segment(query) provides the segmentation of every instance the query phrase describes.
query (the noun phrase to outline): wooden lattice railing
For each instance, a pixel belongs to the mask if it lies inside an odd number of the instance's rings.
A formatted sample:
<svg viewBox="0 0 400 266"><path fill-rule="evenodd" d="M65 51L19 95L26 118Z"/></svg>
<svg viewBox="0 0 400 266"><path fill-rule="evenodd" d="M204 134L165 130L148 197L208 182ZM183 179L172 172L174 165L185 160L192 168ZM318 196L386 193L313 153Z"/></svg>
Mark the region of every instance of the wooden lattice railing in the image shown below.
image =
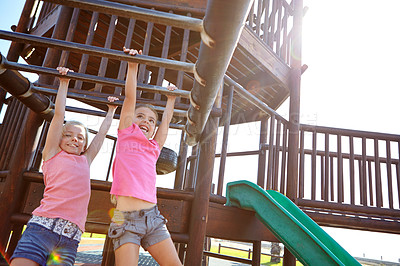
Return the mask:
<svg viewBox="0 0 400 266"><path fill-rule="evenodd" d="M293 8L292 3L289 4L286 0L255 0L251 9L247 20L247 24L260 39L269 47L286 63L291 66L290 58L292 34L293 22Z"/></svg>
<svg viewBox="0 0 400 266"><path fill-rule="evenodd" d="M301 126L300 144L299 198L381 208L399 209L400 203L400 171L399 164L400 136L396 135L330 128L307 126Z"/></svg>

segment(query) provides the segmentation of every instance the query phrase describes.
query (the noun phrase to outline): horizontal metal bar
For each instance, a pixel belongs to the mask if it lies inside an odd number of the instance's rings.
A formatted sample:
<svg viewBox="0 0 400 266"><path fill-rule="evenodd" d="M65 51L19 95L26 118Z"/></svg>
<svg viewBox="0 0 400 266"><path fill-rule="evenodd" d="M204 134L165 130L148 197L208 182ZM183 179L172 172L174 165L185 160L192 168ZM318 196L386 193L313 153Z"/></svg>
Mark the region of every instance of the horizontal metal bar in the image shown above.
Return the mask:
<svg viewBox="0 0 400 266"><path fill-rule="evenodd" d="M66 106L66 111L83 114L97 116L103 117L107 114L105 112L76 107L68 106ZM169 126L169 128L177 129L182 130L184 129L184 125L177 124L175 123L170 123ZM90 133L92 133L96 134L98 132L91 129L88 129ZM110 139L116 140L116 138L112 136L107 135L106 137ZM114 117L114 119L119 119L120 117L120 115L119 114L115 114ZM159 121L158 124L159 126Z"/></svg>
<svg viewBox="0 0 400 266"><path fill-rule="evenodd" d="M86 101L90 101L91 103L110 104L107 99L108 94L104 94L104 97L95 96L91 95L84 94L82 93L68 92L67 94L68 98L77 99L77 100ZM32 86L32 91L37 92L48 95L57 95L57 90L53 89L35 86ZM174 115L182 117L186 116L186 111L184 110L179 110L175 109L174 111ZM164 107L154 106L155 111L163 112L165 108ZM123 102L121 99L116 101L113 104L120 106L122 106ZM118 96L116 97L120 97L122 96ZM84 92L86 91L81 91Z"/></svg>
<svg viewBox="0 0 400 266"><path fill-rule="evenodd" d="M33 45L41 46L49 48L53 48L65 50L82 54L86 54L118 60L122 61L135 62L157 67L163 67L168 69L179 70L191 73L194 73L195 69L195 65L192 63L183 62L162 58L136 54L138 55L133 56L126 54L122 51L93 46L77 43L69 42L61 40L41 37L28 34L15 32L11 32L0 30L0 39L10 40L11 41L27 43Z"/></svg>
<svg viewBox="0 0 400 266"><path fill-rule="evenodd" d="M224 81L228 84L234 86L234 91L254 105L262 111L269 115L273 115L281 120L285 123L288 123L288 121L277 113L276 111L271 108L266 104L260 100L255 96L242 87L239 83L236 82L228 76L226 74L224 77Z"/></svg>
<svg viewBox="0 0 400 266"><path fill-rule="evenodd" d="M139 20L152 22L190 30L198 32L203 32L203 23L201 19L170 13L124 4L109 1L97 0L44 0L47 2L88 10L93 11L130 18L134 18Z"/></svg>
<svg viewBox="0 0 400 266"><path fill-rule="evenodd" d="M9 69L27 72L39 74L47 74L59 77L66 77L60 74L56 69L32 65L19 64L14 62L7 61L3 63L3 67ZM72 79L84 81L89 82L98 83L106 85L121 87L125 87L125 81L121 80L104 77L74 72L68 72L67 76ZM139 90L163 94L168 95L174 95L185 98L189 98L190 92L183 90L179 90L169 91L167 88L160 86L144 84L138 84L137 86Z"/></svg>
<svg viewBox="0 0 400 266"><path fill-rule="evenodd" d="M48 97L40 94L34 93L32 90L32 83L18 71L4 68L3 63L7 61L5 57L0 53L0 86L15 97L25 105L35 112L41 115L45 120L50 121L54 114L54 108L53 104Z"/></svg>

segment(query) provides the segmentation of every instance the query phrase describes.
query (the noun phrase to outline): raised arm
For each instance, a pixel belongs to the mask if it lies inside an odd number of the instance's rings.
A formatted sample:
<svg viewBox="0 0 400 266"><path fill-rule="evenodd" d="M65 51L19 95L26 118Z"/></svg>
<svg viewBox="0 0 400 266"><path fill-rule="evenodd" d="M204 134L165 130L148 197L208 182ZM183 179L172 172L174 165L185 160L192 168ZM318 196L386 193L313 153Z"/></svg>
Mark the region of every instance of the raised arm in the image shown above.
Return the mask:
<svg viewBox="0 0 400 266"><path fill-rule="evenodd" d="M90 165L100 150L105 138L108 131L112 123L113 117L115 112L117 108L117 105L108 105L108 111L100 127L98 132L92 141L87 149L84 154L87 157L89 165ZM109 102L113 102L119 98L109 96L108 99Z"/></svg>
<svg viewBox="0 0 400 266"><path fill-rule="evenodd" d="M65 111L67 94L69 81L70 79L66 77L60 78L59 79L59 86L56 98L55 105L55 111L49 127L44 148L42 152L42 157L44 161L45 161L51 158L55 155L61 150L59 146L60 140L61 139L64 120ZM65 75L69 72L74 72L64 67L56 67L60 74Z"/></svg>
<svg viewBox="0 0 400 266"><path fill-rule="evenodd" d="M168 133L169 125L173 116L174 107L175 103L176 96L172 95L167 95L167 101L165 109L163 113L162 119L160 124L154 137L154 140L156 140L161 150L167 138ZM168 90L172 91L176 89L178 89L174 86L167 86Z"/></svg>
<svg viewBox="0 0 400 266"><path fill-rule="evenodd" d="M126 79L125 84L125 98L122 107L120 116L119 129L121 130L127 128L132 125L133 121L136 103L137 80L138 64L133 62L128 62L128 67ZM124 52L134 56L137 54L142 54L142 50L138 51L133 49L128 49L124 47L123 50Z"/></svg>

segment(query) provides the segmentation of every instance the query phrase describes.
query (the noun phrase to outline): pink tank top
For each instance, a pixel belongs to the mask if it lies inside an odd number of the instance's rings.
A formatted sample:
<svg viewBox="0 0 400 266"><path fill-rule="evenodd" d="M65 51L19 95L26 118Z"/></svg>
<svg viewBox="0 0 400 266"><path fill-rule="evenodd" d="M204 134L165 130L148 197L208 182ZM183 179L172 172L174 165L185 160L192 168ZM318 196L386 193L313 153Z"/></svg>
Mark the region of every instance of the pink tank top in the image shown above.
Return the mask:
<svg viewBox="0 0 400 266"><path fill-rule="evenodd" d="M32 214L50 218L62 218L70 221L78 225L81 230L84 231L91 190L90 189L90 171L88 162L86 156L69 154L62 150L50 159L43 162L43 171L45 188L43 198L39 207L34 210Z"/></svg>
<svg viewBox="0 0 400 266"><path fill-rule="evenodd" d="M160 151L158 144L155 140L148 140L136 124L122 130L118 130L118 136L116 149L116 153L113 165L113 178L112 187L110 193L116 195L133 197L153 203L157 203L156 192L156 164Z"/></svg>

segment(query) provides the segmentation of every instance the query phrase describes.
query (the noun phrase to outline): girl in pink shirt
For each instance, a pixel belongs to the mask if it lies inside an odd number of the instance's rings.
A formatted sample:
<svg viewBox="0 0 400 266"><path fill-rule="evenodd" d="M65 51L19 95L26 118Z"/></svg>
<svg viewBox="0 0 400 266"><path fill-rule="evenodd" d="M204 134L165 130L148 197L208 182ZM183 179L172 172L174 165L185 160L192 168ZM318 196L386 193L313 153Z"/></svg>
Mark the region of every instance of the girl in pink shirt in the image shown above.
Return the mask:
<svg viewBox="0 0 400 266"><path fill-rule="evenodd" d="M175 95L167 95L167 101L160 125L156 132L157 112L149 105L136 105L136 88L138 64L129 61L125 86L125 97L121 111L119 126L115 160L113 166L113 182L111 192L112 198L116 198L116 207L109 230L108 235L113 241L115 253L115 262L117 266L134 265L138 264L140 246L147 250L160 265L182 265L180 261L169 233L166 227L166 220L157 209L156 187L155 183L156 175L156 161L166 140L171 119L173 115ZM128 49L124 47L123 51L133 56L142 52L132 49ZM169 86L168 90L175 90L176 86Z"/></svg>
<svg viewBox="0 0 400 266"><path fill-rule="evenodd" d="M108 105L108 112L98 132L89 146L87 145L88 133L86 127L79 122L73 121L66 122L63 126L69 78L61 76L55 104L55 112L49 127L44 148L42 152L43 160L43 171L45 190L40 206L33 211L33 215L17 246L11 259L11 265L74 265L77 249L85 224L90 194L90 174L89 167L101 147L112 121L117 105ZM67 75L69 69L64 67L58 67L59 74ZM117 97L108 97L109 102L114 102Z"/></svg>

